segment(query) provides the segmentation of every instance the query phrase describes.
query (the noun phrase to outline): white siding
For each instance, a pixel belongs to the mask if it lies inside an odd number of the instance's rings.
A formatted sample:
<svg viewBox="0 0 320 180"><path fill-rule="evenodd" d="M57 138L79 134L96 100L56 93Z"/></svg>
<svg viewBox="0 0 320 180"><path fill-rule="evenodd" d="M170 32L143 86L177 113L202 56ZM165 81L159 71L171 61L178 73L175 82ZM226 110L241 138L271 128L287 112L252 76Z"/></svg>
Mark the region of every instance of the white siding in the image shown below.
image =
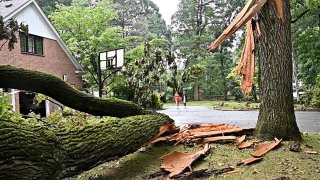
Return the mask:
<svg viewBox="0 0 320 180"><path fill-rule="evenodd" d="M35 35L43 37L50 39L57 40L56 37L50 28L40 14L34 4L31 4L18 13L15 18L18 22L19 24L22 22L28 24L29 29L29 33Z"/></svg>

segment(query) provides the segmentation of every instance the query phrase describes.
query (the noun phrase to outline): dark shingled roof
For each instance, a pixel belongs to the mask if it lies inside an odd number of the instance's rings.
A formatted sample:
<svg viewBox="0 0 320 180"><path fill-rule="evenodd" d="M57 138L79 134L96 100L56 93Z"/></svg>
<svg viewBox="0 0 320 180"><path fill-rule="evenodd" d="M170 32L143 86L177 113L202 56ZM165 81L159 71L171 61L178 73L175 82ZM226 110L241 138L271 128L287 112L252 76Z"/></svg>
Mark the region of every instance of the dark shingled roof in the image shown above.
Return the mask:
<svg viewBox="0 0 320 180"><path fill-rule="evenodd" d="M15 11L16 10L22 6L32 0L0 0L0 15L4 17L5 18Z"/></svg>

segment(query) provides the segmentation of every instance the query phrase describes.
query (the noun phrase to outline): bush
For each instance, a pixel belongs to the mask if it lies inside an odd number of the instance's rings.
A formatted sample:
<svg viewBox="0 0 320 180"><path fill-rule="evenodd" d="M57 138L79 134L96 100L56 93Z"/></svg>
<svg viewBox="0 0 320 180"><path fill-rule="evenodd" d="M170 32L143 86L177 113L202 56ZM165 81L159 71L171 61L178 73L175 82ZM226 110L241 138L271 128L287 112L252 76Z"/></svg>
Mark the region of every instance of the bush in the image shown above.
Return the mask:
<svg viewBox="0 0 320 180"><path fill-rule="evenodd" d="M305 94L301 94L300 97L300 101L297 103L303 104L305 106L309 106L312 102L311 103L313 96L313 89L305 88L306 87L302 88L302 90L304 93Z"/></svg>
<svg viewBox="0 0 320 180"><path fill-rule="evenodd" d="M4 94L0 94L0 118L3 118L8 119L10 117L13 112L13 108L11 104L11 96L7 95L6 97Z"/></svg>
<svg viewBox="0 0 320 180"><path fill-rule="evenodd" d="M151 101L150 99L148 107L154 109L161 109L163 105L162 101L160 99L160 94L158 93L153 93L151 96Z"/></svg>
<svg viewBox="0 0 320 180"><path fill-rule="evenodd" d="M132 101L134 97L134 90L126 86L117 86L119 87L115 88L113 92L114 92L114 97L120 99L126 100L128 101Z"/></svg>
<svg viewBox="0 0 320 180"><path fill-rule="evenodd" d="M320 108L320 76L318 76L316 82L316 84L312 92L312 100L311 102L314 107Z"/></svg>

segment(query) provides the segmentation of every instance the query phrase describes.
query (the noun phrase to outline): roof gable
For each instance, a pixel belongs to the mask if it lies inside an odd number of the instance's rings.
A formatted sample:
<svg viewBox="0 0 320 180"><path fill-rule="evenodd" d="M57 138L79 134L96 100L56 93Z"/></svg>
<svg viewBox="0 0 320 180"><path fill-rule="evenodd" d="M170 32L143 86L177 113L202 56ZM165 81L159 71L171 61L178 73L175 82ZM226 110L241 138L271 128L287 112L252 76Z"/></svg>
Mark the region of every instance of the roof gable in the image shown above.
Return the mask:
<svg viewBox="0 0 320 180"><path fill-rule="evenodd" d="M21 11L17 12L14 18L18 23L27 23L28 25L28 32L31 34L47 38L49 39L58 40L58 38L53 30L48 24L39 11L38 11L36 6L32 3L31 4L22 9Z"/></svg>
<svg viewBox="0 0 320 180"><path fill-rule="evenodd" d="M0 15L4 17L6 20L6 17L8 17L12 14L17 10L18 10L25 5L31 2L31 0L2 0L4 1L0 1Z"/></svg>
<svg viewBox="0 0 320 180"><path fill-rule="evenodd" d="M4 17L4 21L8 21L11 18L17 18L18 22L22 22L28 20L34 21L37 22L41 22L41 27L46 29L48 34L49 32L51 37L47 37L47 38L54 39L56 40L65 52L77 70L82 71L83 71L83 69L80 64L74 57L68 49L64 42L62 40L59 34L48 19L39 6L35 1L36 0L6 0L4 1L0 1L0 15ZM37 24L37 27L29 27L30 29L30 33L38 35L37 34L41 36L41 34L35 33L36 31L40 33L41 29L39 29L39 24ZM29 8L29 13L28 15L24 14L26 9L28 10ZM35 17L30 17L30 14L34 16L37 16ZM30 11L34 11L31 14Z"/></svg>

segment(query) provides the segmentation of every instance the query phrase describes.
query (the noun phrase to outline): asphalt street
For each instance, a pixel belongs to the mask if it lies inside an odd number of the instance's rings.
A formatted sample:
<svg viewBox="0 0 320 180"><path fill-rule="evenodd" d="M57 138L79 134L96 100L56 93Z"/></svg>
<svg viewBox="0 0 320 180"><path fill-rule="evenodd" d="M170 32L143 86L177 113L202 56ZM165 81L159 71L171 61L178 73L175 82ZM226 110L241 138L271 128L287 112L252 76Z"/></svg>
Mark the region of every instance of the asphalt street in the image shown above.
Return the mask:
<svg viewBox="0 0 320 180"><path fill-rule="evenodd" d="M179 107L179 109L173 105L169 107L165 107L165 109L157 112L163 113L170 116L171 118L175 120L176 125L181 126L181 125L198 123L196 124L211 123L223 123L232 125L236 125L242 127L249 127L247 128L255 127L258 117L259 111L227 111L213 110L206 107L195 106ZM297 121L300 131L307 132L305 131L312 132L320 132L320 112L306 112L298 111L295 112Z"/></svg>

